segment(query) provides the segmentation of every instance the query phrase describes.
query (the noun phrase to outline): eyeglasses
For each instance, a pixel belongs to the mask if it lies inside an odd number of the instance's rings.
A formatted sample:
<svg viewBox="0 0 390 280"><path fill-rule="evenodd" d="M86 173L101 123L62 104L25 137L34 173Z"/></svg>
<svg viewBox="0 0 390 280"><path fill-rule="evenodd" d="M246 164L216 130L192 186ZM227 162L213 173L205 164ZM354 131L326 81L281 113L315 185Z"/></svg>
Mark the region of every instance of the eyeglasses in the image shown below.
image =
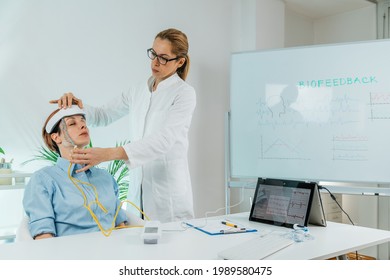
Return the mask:
<svg viewBox="0 0 390 280"><path fill-rule="evenodd" d="M151 48L147 49L147 54L150 59L153 60L154 60L156 57L161 65L165 65L170 61L176 60L180 58L181 57L177 57L169 59L161 56L156 53L153 49L154 48Z"/></svg>

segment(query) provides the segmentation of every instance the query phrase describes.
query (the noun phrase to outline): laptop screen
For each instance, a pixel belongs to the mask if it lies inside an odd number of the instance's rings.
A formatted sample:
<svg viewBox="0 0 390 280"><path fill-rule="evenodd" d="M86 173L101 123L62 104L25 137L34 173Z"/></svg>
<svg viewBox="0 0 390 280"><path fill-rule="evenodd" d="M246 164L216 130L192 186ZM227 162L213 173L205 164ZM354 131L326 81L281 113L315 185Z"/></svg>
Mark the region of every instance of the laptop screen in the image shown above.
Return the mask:
<svg viewBox="0 0 390 280"><path fill-rule="evenodd" d="M251 210L249 220L254 221L267 223L282 226L291 227L295 224L307 226L309 218L313 195L316 183L310 183L301 181L274 179L267 179L259 178L257 183L254 200L253 201Z"/></svg>

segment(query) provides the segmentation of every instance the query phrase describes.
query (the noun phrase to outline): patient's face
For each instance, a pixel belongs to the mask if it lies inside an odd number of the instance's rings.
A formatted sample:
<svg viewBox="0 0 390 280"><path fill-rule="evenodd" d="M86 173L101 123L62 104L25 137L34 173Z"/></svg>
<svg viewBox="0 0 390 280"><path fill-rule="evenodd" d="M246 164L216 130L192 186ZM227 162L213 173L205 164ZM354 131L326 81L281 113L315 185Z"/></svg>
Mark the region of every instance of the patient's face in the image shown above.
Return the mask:
<svg viewBox="0 0 390 280"><path fill-rule="evenodd" d="M83 147L89 144L90 142L89 130L88 130L84 116L80 115L73 115L75 116L65 117L65 120L64 118L66 124L67 130L69 136L77 146L81 146ZM64 135L61 136L64 137Z"/></svg>

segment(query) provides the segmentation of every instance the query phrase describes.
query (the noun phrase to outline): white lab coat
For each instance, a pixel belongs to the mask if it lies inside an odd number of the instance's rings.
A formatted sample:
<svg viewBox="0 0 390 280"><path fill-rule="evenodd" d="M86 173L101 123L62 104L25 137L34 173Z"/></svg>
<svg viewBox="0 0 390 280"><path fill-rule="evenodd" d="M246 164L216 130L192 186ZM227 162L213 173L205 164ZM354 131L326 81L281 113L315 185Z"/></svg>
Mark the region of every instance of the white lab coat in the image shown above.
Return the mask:
<svg viewBox="0 0 390 280"><path fill-rule="evenodd" d="M188 133L196 103L195 90L178 76L174 75L159 83L155 92L151 93L152 78L145 84L132 88L107 104L99 108L95 108L88 105L85 106L87 122L93 126L105 126L128 114L130 122L130 131L129 140L132 142L124 146L126 152L129 159L126 163L129 167L131 173L130 178L129 194L139 193L139 189L142 183L142 191L143 209L146 215L153 220L158 220L162 222L174 221L194 218L193 197L188 164Z"/></svg>

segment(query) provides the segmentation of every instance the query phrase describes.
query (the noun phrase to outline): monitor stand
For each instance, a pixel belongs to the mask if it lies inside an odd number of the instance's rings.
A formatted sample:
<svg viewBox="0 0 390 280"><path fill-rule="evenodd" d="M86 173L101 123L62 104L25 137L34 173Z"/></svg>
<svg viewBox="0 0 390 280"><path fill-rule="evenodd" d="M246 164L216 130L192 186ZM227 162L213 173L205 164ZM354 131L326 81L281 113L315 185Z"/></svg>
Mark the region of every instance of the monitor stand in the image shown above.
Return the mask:
<svg viewBox="0 0 390 280"><path fill-rule="evenodd" d="M313 199L312 202L309 219L309 224L322 226L326 227L327 225L322 202L321 195L319 191L318 185L316 185L314 189Z"/></svg>

